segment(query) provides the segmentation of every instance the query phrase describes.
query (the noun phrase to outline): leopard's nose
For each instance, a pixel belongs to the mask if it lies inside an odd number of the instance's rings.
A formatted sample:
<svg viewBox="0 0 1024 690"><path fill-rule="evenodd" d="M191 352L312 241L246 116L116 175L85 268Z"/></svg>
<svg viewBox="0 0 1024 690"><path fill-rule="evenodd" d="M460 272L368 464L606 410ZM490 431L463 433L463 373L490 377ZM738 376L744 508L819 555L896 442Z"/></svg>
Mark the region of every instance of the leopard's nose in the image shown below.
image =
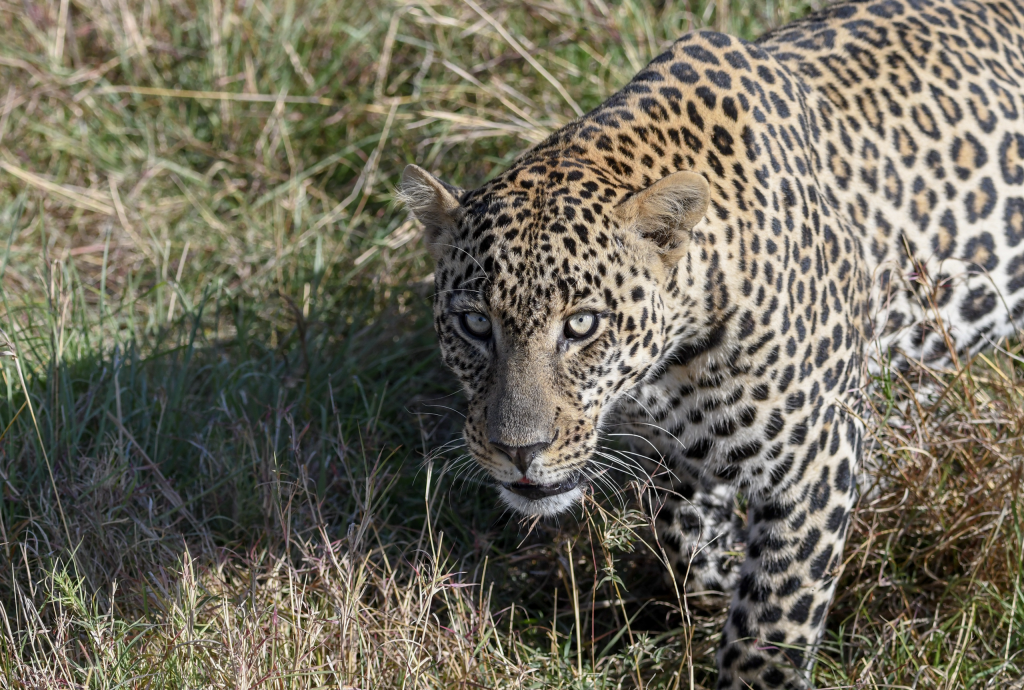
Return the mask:
<svg viewBox="0 0 1024 690"><path fill-rule="evenodd" d="M515 466L525 476L537 455L546 448L550 446L551 442L547 441L523 446L510 446L492 441L492 445L502 452L506 454Z"/></svg>

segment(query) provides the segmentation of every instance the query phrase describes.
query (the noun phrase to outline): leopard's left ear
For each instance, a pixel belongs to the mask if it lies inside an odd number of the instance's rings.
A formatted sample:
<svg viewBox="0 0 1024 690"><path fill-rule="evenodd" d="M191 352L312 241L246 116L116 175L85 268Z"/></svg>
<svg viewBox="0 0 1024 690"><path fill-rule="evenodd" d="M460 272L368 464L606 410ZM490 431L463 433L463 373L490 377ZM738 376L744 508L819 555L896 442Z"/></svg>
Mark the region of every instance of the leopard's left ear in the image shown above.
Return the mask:
<svg viewBox="0 0 1024 690"><path fill-rule="evenodd" d="M654 243L666 264L674 264L684 255L690 242L692 229L706 214L710 200L710 189L707 180L700 174L690 171L679 171L665 177L643 190L628 197L613 209L622 225L632 228L643 237Z"/></svg>
<svg viewBox="0 0 1024 690"><path fill-rule="evenodd" d="M459 216L463 211L458 199L463 191L445 183L418 166L409 164L404 171L398 198L407 205L412 213L425 227L425 241L430 252L436 261L443 253L442 246L449 240L448 235L456 229Z"/></svg>

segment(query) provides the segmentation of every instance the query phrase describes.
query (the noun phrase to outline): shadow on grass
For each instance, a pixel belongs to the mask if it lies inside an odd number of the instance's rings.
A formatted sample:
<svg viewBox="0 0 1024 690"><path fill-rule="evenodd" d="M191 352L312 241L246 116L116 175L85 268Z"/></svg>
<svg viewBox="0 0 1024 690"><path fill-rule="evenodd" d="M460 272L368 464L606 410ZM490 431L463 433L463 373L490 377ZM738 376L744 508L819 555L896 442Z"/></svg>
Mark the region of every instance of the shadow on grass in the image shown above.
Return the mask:
<svg viewBox="0 0 1024 690"><path fill-rule="evenodd" d="M169 687L240 686L257 678L358 687L618 687L674 687L691 674L697 686L713 683L714 648L724 609L689 611L664 582L637 503L604 497L559 524L523 525L497 507L493 490L478 479L459 442L461 400L439 361L422 284L390 285L390 297L340 281L322 289L332 299L298 305L283 296L255 306L207 295L173 325L106 346L88 340L105 327L81 325L59 280L48 304L8 312L19 328L2 367L10 401L1 409L0 478L2 482L0 599L5 619L0 668L10 682L46 687L104 676L103 688L138 678ZM913 396L923 381L888 377L872 388L873 449L818 675L833 685L919 677L941 687L950 677L989 684L1019 677L1024 638L1022 582L1024 415L1020 345L983 355L961 372L915 372L933 383L930 403ZM884 667L876 670L876 648L889 650ZM20 384L23 373L32 397L28 407ZM938 662L959 654L956 668Z"/></svg>
<svg viewBox="0 0 1024 690"><path fill-rule="evenodd" d="M374 296L340 284L330 289L344 309L324 314L283 299L253 307L206 298L178 322L151 335L102 349L59 310L14 312L20 358L3 360L9 403L0 411L3 557L0 592L6 627L0 665L8 680L40 687L104 677L104 688L135 678L173 687L234 686L257 677L310 685L476 687L673 687L692 672L696 686L713 682L714 648L723 610L684 609L650 549L643 515L607 496L558 524L523 525L495 506L495 496L459 448L461 400L439 362L422 285L395 289L404 296L370 308ZM937 373L937 401L919 405L911 395L921 381L883 380L874 387L874 448L818 675L834 684L914 676L944 684L948 674L989 684L1019 676L1024 616L1021 576L1024 537L1020 347L989 354L961 373ZM871 668L879 645L889 650L884 674ZM932 659L961 655L952 672ZM33 396L30 409L19 387L22 373Z"/></svg>
<svg viewBox="0 0 1024 690"><path fill-rule="evenodd" d="M232 635L249 640L263 673L285 673L268 649L275 627L267 615L308 616L324 628L312 648L343 658L349 645L328 630L341 600L360 610L351 633L364 638L365 649L340 667L302 666L314 676L367 687L419 670L444 681L537 675L567 683L678 672L685 662L680 647L663 644L683 623L672 589L663 584L658 564L628 530L618 551L609 551L598 521L577 516L530 528L496 507L495 494L460 449L461 399L440 363L427 308L403 308L400 300L361 311L374 297L353 287L329 286L344 312L324 314L282 298L258 308L206 298L174 325L109 348L71 340L88 338L88 328L75 333L73 314L62 319L27 308L11 315L22 327L14 347L22 356L3 362L10 402L0 413L6 433L0 451L4 498L0 516L7 564L0 572L0 603L14 620L7 644L17 647L15 668L35 670L45 681L79 682L100 667L117 677L135 674L192 687L239 675L231 659ZM485 662L438 661L419 645L397 653L391 642L428 631L440 646L498 647ZM704 678L712 663L716 616L705 616L695 650ZM178 637L202 639L217 649L200 663L175 647ZM132 643L144 651L113 664L103 658ZM19 363L33 397L29 409L19 388ZM250 606L227 619L215 603ZM296 584L288 609L273 592ZM48 650L34 650L29 642L40 635L48 640ZM426 304L422 285L402 289ZM58 650L65 663L55 665L48 653ZM531 653L511 655L517 644ZM67 638L49 632L64 627Z"/></svg>

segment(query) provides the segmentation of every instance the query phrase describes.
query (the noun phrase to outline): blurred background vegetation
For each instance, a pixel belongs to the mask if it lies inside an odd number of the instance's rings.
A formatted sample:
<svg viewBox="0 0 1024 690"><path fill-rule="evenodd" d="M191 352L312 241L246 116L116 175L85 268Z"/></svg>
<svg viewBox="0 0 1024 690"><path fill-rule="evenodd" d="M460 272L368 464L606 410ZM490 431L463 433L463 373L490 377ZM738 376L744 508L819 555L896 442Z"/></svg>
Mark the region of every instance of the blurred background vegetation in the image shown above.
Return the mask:
<svg viewBox="0 0 1024 690"><path fill-rule="evenodd" d="M437 356L430 321L431 268L413 223L392 199L401 168L413 161L462 186L479 185L548 133L601 102L675 38L694 28L712 27L750 38L813 9L811 3L786 1L436 0L53 0L0 1L0 367L0 687L347 688L710 687L722 610L697 609L666 584L635 499L597 496L581 515L530 529L501 511L457 448L461 398ZM1008 344L962 370L930 373L948 387L939 405L891 419L892 406L909 382L885 377L876 387L875 448L845 572L817 672L822 687L1021 687L1024 647L1021 496L1024 423L1020 345Z"/></svg>

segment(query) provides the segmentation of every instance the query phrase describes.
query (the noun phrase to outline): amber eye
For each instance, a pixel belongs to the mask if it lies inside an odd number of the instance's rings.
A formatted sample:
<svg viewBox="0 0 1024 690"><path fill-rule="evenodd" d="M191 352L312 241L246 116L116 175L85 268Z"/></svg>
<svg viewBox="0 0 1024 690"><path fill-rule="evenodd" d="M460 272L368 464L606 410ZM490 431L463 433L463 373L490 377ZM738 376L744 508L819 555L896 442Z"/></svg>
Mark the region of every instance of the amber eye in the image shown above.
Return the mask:
<svg viewBox="0 0 1024 690"><path fill-rule="evenodd" d="M564 334L567 339L580 340L589 337L596 330L598 323L598 319L597 315L591 312L580 312L570 317L565 323L564 330Z"/></svg>
<svg viewBox="0 0 1024 690"><path fill-rule="evenodd" d="M480 313L474 312L470 313L465 313L461 315L462 325L469 334L477 338L485 339L490 336L492 328L491 323L488 317Z"/></svg>

